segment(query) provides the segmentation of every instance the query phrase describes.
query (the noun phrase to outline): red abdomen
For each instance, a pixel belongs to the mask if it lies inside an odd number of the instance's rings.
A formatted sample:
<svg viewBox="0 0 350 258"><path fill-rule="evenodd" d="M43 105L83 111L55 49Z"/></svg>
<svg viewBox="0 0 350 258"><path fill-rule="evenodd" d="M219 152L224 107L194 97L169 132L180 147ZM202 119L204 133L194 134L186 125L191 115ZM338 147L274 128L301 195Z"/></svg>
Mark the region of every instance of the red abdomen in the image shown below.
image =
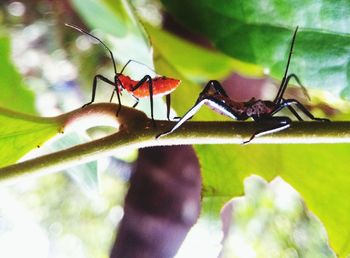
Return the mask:
<svg viewBox="0 0 350 258"><path fill-rule="evenodd" d="M161 96L169 94L171 92L177 88L181 81L179 80L166 77L162 76L163 77L156 77L152 79L153 93L154 96ZM124 89L131 93L136 97L141 98L150 96L149 89L149 82L147 81L143 83L140 87L133 91L134 88L138 82L133 80L128 76L123 75L119 75L119 79L123 85Z"/></svg>

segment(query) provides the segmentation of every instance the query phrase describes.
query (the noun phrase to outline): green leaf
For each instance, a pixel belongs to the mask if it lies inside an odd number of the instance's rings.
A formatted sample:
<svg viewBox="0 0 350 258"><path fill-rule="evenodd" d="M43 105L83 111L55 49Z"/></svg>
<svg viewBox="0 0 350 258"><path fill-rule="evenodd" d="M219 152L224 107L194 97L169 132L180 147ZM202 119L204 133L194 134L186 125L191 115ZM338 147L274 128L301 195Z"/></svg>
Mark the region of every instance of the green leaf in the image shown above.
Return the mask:
<svg viewBox="0 0 350 258"><path fill-rule="evenodd" d="M61 126L59 122L52 118L41 118L22 114L0 108L0 168L15 162L32 149L37 148L50 138L55 135L60 131Z"/></svg>
<svg viewBox="0 0 350 258"><path fill-rule="evenodd" d="M350 201L348 197L350 193L348 171L348 161L349 145L345 144L329 145L257 145L239 146L227 145L195 146L201 164L204 188L203 196L204 200L204 212L215 215L225 202L232 198L243 194L243 178L253 174L259 175L266 179L270 180L276 176L280 176L295 188L303 197L310 210L322 221L328 233L331 247L342 257L350 253L350 222L348 214L350 209Z"/></svg>
<svg viewBox="0 0 350 258"><path fill-rule="evenodd" d="M193 81L206 82L214 78L218 80L226 78L234 70L239 70L247 76L258 75L262 76L263 74L261 69L253 65L246 64L217 52L199 46L179 38L169 33L156 28L147 24L145 24L146 31L148 32L153 46L156 52L155 59L157 62L157 54L168 60L169 65L170 64L186 78Z"/></svg>
<svg viewBox="0 0 350 258"><path fill-rule="evenodd" d="M335 253L329 248L327 236L323 226L319 220L313 216L305 205L298 193L280 178L275 179L269 183L257 176L252 176L244 180L244 197L235 198L225 205L221 212L222 224L224 235L222 241L223 245L223 249L220 257L224 258L233 257L245 257L240 254L246 253L257 254L258 257L269 257L273 254L278 254L277 257L303 257L336 258Z"/></svg>
<svg viewBox="0 0 350 258"><path fill-rule="evenodd" d="M171 105L179 115L183 115L195 102L195 100L202 89L201 85L192 81L190 77L193 72L194 77L204 79L207 73L215 74L223 77L227 75L233 62L225 56L202 49L168 34L146 24L147 31L149 34L153 45L155 65L158 73L167 76L180 79L181 83L177 89L171 94L172 101ZM194 117L194 120L204 117L208 119L222 119L222 117L207 109L199 113L199 115ZM213 62L220 66L220 70L212 70L208 69L208 63ZM192 58L185 54L192 51L198 54L195 57L196 61L190 61ZM192 65L187 64L188 60ZM205 58L200 59L201 55ZM167 41L167 45L163 43Z"/></svg>
<svg viewBox="0 0 350 258"><path fill-rule="evenodd" d="M202 171L203 183L204 205L203 210L207 213L214 215L218 215L222 205L232 198L243 194L243 180L248 176L252 174L258 174L269 180L273 179L278 173L278 166L274 167L274 163L271 163L271 160L279 160L279 156L278 151L281 146L271 145L262 146L249 145L245 146L223 145L196 145L195 149L198 155Z"/></svg>
<svg viewBox="0 0 350 258"><path fill-rule="evenodd" d="M0 106L8 108L14 110L26 113L35 113L34 100L34 95L23 82L21 77L12 63L10 55L10 42L9 38L5 35L0 33L0 55L1 59L0 66L0 87L1 91L0 98Z"/></svg>
<svg viewBox="0 0 350 258"><path fill-rule="evenodd" d="M350 202L348 197L350 193L349 185L350 181L348 174L348 154L350 149L348 144L339 144L337 145L325 145L311 146L313 145L298 146L292 145L284 148L281 163L285 168L281 171L281 176L297 190L303 197L309 207L324 224L327 230L330 240L330 244L342 258L350 253L350 222L348 214L350 210Z"/></svg>
<svg viewBox="0 0 350 258"><path fill-rule="evenodd" d="M197 1L169 0L161 0L164 4L177 19L194 31L199 32L208 37L216 47L229 55L242 61L258 65L264 68L274 78L281 79L285 68L293 32L298 25L300 26L295 45L294 52L291 63L290 72L298 75L306 86L328 90L347 99L350 99L349 67L350 51L349 22L350 6L348 1L318 1L314 0L293 2L287 1L277 1L269 0L265 1L251 0L246 1L204 0Z"/></svg>

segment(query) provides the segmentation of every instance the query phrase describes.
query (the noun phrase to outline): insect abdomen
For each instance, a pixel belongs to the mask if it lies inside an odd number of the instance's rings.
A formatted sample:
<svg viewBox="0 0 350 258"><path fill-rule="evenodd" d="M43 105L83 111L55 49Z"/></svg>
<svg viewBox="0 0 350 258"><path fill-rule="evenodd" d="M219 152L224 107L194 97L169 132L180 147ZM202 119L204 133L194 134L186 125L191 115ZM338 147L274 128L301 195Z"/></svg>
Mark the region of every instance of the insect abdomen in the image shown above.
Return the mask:
<svg viewBox="0 0 350 258"><path fill-rule="evenodd" d="M181 82L181 81L176 79L164 77L155 77L157 78L153 79L153 94L156 95L166 95L173 91L178 87Z"/></svg>
<svg viewBox="0 0 350 258"><path fill-rule="evenodd" d="M161 96L166 95L170 93L177 88L181 81L179 80L174 79L165 77L157 77L152 80L153 97L154 96ZM149 87L149 82L145 81L141 86L131 93L135 96L139 98L148 97L150 96ZM128 88L125 88L129 91L132 91ZM137 82L133 85L133 87L135 86Z"/></svg>

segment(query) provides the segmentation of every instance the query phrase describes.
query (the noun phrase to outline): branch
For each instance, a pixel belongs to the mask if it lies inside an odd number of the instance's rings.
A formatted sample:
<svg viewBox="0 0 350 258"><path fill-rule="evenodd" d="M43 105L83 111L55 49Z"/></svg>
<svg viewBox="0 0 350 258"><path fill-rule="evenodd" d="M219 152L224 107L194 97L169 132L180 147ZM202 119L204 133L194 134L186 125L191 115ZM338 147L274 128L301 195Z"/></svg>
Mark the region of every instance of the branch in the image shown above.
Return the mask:
<svg viewBox="0 0 350 258"><path fill-rule="evenodd" d="M73 125L79 125L82 121L82 117L89 118L104 114L117 121L121 125L118 132L106 137L50 154L2 168L0 168L0 181L11 179L21 178L27 175L41 175L66 169L73 166L92 161L104 156L108 156L116 152L123 152L128 149L132 149L155 146L198 144L240 144L257 131L272 126L267 122L239 122L235 121L231 122L186 122L183 126L173 133L156 140L155 135L165 131L174 126L176 122L160 121L156 121L157 127L153 127L150 119L142 112L130 108L124 107L117 118L115 116L116 104L97 104L92 105L85 109L80 109L63 115L56 118L64 120L67 128ZM254 139L250 144L281 144L350 143L350 122L293 122L290 128L280 132Z"/></svg>

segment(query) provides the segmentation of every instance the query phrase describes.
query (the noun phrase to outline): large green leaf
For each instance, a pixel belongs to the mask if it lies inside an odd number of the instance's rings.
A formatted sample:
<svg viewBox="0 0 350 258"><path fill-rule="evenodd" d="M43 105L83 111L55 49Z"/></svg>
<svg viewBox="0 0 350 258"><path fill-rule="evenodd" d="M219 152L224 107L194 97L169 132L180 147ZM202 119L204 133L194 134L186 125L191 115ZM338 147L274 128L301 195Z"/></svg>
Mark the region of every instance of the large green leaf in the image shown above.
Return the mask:
<svg viewBox="0 0 350 258"><path fill-rule="evenodd" d="M34 102L34 97L33 93L29 91L27 87L23 82L21 77L17 71L12 63L10 53L10 42L9 38L5 35L0 33L0 55L1 59L0 66L0 106L25 113L35 113Z"/></svg>
<svg viewBox="0 0 350 258"><path fill-rule="evenodd" d="M29 151L42 145L47 140L59 132L61 125L57 119L35 117L18 113L0 108L0 168L15 162Z"/></svg>
<svg viewBox="0 0 350 258"><path fill-rule="evenodd" d="M331 245L342 257L350 252L350 221L348 215L350 208L350 201L348 197L350 193L349 183L350 184L348 160L349 146L345 144L337 145L259 145L237 146L228 145L220 146L216 145L208 146L196 146L196 150L199 155L203 175L204 193L204 212L216 213L225 202L233 197L243 194L243 178L253 174L259 175L269 180L278 175L287 181L302 195L311 211L324 223L329 236Z"/></svg>
<svg viewBox="0 0 350 258"><path fill-rule="evenodd" d="M305 85L320 89L325 89L350 100L349 64L350 56L349 16L350 12L350 1L336 1L326 0L321 2L317 0L303 1L277 1L269 0L265 1L253 0L242 1L210 0L189 1L179 0L161 0L173 15L182 23L186 25L191 29L208 37L219 49L237 59L264 67L274 78L280 79L283 74L293 32L298 24L300 27L296 41L294 54L292 60L290 71L297 74Z"/></svg>
<svg viewBox="0 0 350 258"><path fill-rule="evenodd" d="M156 52L156 54L159 54L164 58L178 71L182 74L182 77L195 81L205 82L215 78L219 80L227 77L231 73L233 69L238 70L247 75L263 75L262 71L259 67L240 62L218 52L209 50L179 38L169 33L146 24L145 27L150 36L152 44ZM157 55L155 59L157 61Z"/></svg>
<svg viewBox="0 0 350 258"><path fill-rule="evenodd" d="M243 179L252 174L258 174L269 180L279 174L278 166L280 146L272 145L259 146L251 145L244 146L222 145L199 145L195 147L200 161L202 172L203 182L204 206L203 210L207 213L217 216L223 204L233 197L238 196L243 194ZM277 162L271 163L271 159Z"/></svg>

